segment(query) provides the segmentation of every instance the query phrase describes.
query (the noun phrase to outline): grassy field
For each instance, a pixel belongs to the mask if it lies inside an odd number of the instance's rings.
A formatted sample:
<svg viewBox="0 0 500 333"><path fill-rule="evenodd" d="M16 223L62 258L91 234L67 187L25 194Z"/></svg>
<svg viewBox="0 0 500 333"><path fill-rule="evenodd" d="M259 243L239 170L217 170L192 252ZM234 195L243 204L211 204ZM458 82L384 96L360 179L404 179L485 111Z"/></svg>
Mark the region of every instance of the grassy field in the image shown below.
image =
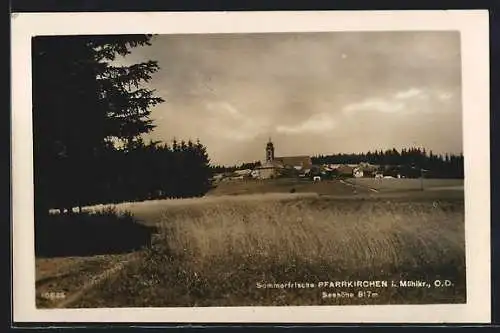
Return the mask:
<svg viewBox="0 0 500 333"><path fill-rule="evenodd" d="M341 195L348 195L354 193L353 189L344 185L337 181L333 181L313 182L307 179L285 179L263 180L240 180L223 182L218 185L208 193L208 196L239 195L252 194L283 193L314 193L322 195L330 194Z"/></svg>
<svg viewBox="0 0 500 333"><path fill-rule="evenodd" d="M342 182L335 180L330 180L318 182L313 182L309 180L295 179L255 180L221 182L204 197L179 200L152 200L144 202L126 202L118 204L92 206L82 208L88 212L97 212L111 208L124 212L133 211L134 215L140 214L140 219L149 224L152 218L157 223L157 216L156 212L164 207L194 205L224 201L231 201L278 200L308 197L323 197L345 199L362 199L383 198L413 200L463 199L464 195L463 191L450 191L446 189L459 184L463 184L463 180L425 179L425 191L415 191L420 189L420 179L389 179L377 180L369 178L354 179L350 178ZM379 190L377 192L371 191L370 188Z"/></svg>
<svg viewBox="0 0 500 333"><path fill-rule="evenodd" d="M355 198L352 194L343 199L305 193L260 194L233 196L219 196L186 200L157 201L145 204L125 204L121 209L130 209L137 218L159 227L160 231L151 248L141 254L141 258L128 265L115 276L85 293L69 307L225 306L282 305L385 304L465 303L464 198L442 198L438 200L414 200L403 197L388 198L378 197ZM388 287L353 287L319 288L318 281L388 281ZM430 283L429 287L403 287L399 281L420 280ZM281 287L280 283L315 283L315 288ZM436 288L433 283L435 279L452 281L453 286ZM275 288L263 288L267 283L276 284ZM353 293L354 297L331 297ZM351 187L343 185L342 191L352 191ZM392 281L399 286L392 288ZM366 292L359 297L358 291Z"/></svg>
<svg viewBox="0 0 500 333"><path fill-rule="evenodd" d="M352 178L347 181L353 184L364 186L384 192L391 191L414 190L419 190L423 187L424 190L459 190L463 191L464 182L463 179L399 179L395 178L389 179L361 178Z"/></svg>

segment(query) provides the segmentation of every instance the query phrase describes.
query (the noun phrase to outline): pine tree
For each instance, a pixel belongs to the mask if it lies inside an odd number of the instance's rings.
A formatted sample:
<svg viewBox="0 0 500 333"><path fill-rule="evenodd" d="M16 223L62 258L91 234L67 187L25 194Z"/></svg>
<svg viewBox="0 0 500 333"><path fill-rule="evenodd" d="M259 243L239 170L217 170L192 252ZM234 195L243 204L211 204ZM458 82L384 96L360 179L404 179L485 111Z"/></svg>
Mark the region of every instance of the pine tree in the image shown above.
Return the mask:
<svg viewBox="0 0 500 333"><path fill-rule="evenodd" d="M205 194L210 188L210 176L211 178L210 161L206 147L201 143L199 139L196 140L195 148L196 164L197 168L196 172L197 188L194 195L199 196Z"/></svg>
<svg viewBox="0 0 500 333"><path fill-rule="evenodd" d="M154 91L141 88L159 68L156 62L152 61L128 66L113 66L109 64L119 55L126 56L133 47L150 45L151 35L122 35L118 36L46 36L33 38L33 93L35 180L35 198L38 210L45 211L51 206L58 206L68 208L95 200L104 183L96 180L102 180L110 176L101 174L110 170L102 165L111 161L104 156L110 153L109 147L123 141L129 150L142 133L150 132L154 127L149 117L151 107L162 102L162 98L154 96Z"/></svg>

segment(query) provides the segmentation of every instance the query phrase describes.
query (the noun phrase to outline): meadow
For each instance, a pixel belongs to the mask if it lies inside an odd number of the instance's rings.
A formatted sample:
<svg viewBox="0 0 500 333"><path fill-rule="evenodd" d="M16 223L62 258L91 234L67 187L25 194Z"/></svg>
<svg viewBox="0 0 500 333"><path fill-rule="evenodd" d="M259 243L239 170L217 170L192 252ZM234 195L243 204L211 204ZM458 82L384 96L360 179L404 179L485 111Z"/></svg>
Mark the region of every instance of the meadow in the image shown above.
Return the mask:
<svg viewBox="0 0 500 333"><path fill-rule="evenodd" d="M391 191L414 190L422 190L422 186L424 190L452 190L463 191L464 187L464 179L413 179L391 178L387 179L365 178L352 178L347 180L350 183L361 186L365 186L380 191L386 192Z"/></svg>
<svg viewBox="0 0 500 333"><path fill-rule="evenodd" d="M141 252L141 258L128 265L114 276L81 296L71 307L124 307L300 305L464 303L466 299L465 281L464 198L442 198L438 200L414 200L403 197L332 198L308 193L278 193L209 197L196 199L156 201L144 205L136 204L122 205L120 209L129 209L135 217L147 224L154 225L159 229L151 247ZM317 287L318 281L388 280L389 287L358 288L350 287L323 289ZM450 287L391 287L392 281L420 280L432 283L435 279L452 281ZM324 297L323 292L333 293L340 292L357 294L360 290L373 292L372 297ZM280 283L315 283L315 288L282 287ZM262 288L269 283L272 288Z"/></svg>

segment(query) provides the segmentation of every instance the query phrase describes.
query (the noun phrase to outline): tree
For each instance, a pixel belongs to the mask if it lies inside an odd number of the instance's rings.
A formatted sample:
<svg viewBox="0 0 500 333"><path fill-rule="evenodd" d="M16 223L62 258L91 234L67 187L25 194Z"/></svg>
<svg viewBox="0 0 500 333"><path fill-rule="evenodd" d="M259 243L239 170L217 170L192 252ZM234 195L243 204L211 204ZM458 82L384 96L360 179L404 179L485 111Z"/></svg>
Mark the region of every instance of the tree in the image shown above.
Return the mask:
<svg viewBox="0 0 500 333"><path fill-rule="evenodd" d="M197 139L194 147L195 161L197 167L196 174L197 186L194 195L199 196L205 193L209 190L211 185L210 182L211 173L210 166L210 160L207 151L206 147Z"/></svg>
<svg viewBox="0 0 500 333"><path fill-rule="evenodd" d="M426 177L435 178L464 178L464 163L463 154L457 155L450 154L440 155L436 155L431 149L428 153L425 148L420 148L412 147L410 148L404 148L400 151L394 148L383 151L376 150L373 152L353 154L344 154L320 155L312 158L314 164L335 163L345 164L356 163L363 161L373 164L380 165L379 171L389 172L390 169L395 176L399 173L405 176L415 178L420 177L422 168L426 170Z"/></svg>
<svg viewBox="0 0 500 333"><path fill-rule="evenodd" d="M91 201L100 187L98 180L107 177L101 173L108 171L102 167L102 161L117 142L122 142L128 150L141 135L150 132L154 127L149 117L151 107L164 101L161 97L154 96L155 91L142 87L160 67L154 60L128 66L119 66L110 64L119 56L127 56L134 47L150 45L152 35L108 35L106 36L46 36L36 37L32 39L33 61L33 96L35 179L35 197L38 209L46 211L50 206L69 208Z"/></svg>

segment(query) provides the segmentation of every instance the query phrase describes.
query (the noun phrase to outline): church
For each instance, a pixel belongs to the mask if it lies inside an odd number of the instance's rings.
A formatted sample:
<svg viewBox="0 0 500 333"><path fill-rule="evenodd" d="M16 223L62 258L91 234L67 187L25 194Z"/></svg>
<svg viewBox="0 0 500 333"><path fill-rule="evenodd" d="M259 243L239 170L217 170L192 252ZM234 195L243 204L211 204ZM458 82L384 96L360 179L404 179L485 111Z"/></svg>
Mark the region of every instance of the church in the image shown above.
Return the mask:
<svg viewBox="0 0 500 333"><path fill-rule="evenodd" d="M310 156L297 156L275 157L275 152L273 143L270 138L266 145L265 161L258 167L254 169L253 174L254 178L264 179L275 178L284 174L304 174L309 172L312 166L312 162Z"/></svg>

